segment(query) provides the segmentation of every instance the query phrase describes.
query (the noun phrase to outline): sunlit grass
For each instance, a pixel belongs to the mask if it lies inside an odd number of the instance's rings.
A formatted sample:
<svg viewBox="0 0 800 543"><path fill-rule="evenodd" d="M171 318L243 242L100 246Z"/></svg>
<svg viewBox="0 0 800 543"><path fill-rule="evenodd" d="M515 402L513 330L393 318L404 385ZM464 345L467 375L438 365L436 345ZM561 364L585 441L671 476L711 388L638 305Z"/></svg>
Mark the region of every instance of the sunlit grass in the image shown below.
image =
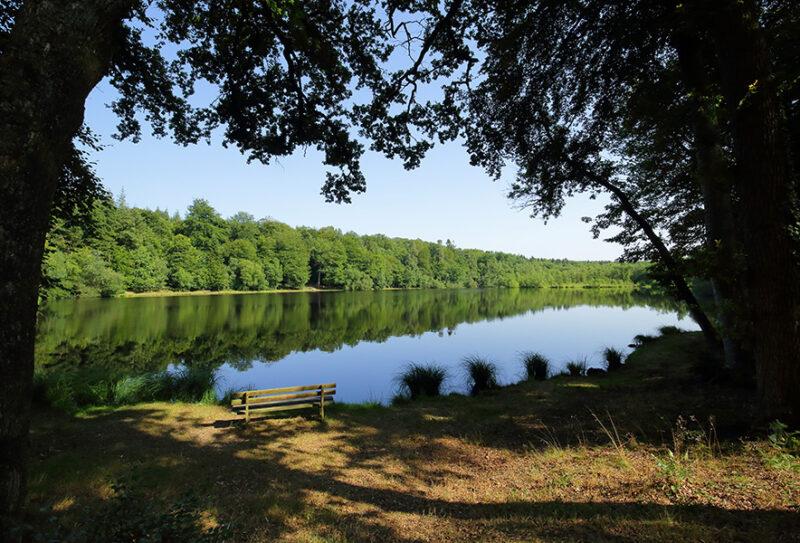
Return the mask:
<svg viewBox="0 0 800 543"><path fill-rule="evenodd" d="M800 473L764 458L773 449L767 440L741 441L734 431L747 407L739 392L716 384L686 386L694 351L703 344L699 335L685 334L660 339L635 351L620 370L601 379L562 377L546 381L525 381L476 398L456 394L417 400L398 407L335 405L323 423L313 417L290 415L244 424L225 406L161 402L81 411L77 416L51 410L36 410L32 438L31 509L56 506L68 525L80 520L84 505L103 506L111 497L110 484L121 476L135 476L146 497L173 504L188 489L202 495L201 509L214 521L233 522L238 538L249 541L615 541L772 541L777 528L792 534L800 495ZM699 439L700 424L686 419L677 448L673 437L678 415L690 412L709 434L708 414L728 433L717 449L709 439Z"/></svg>

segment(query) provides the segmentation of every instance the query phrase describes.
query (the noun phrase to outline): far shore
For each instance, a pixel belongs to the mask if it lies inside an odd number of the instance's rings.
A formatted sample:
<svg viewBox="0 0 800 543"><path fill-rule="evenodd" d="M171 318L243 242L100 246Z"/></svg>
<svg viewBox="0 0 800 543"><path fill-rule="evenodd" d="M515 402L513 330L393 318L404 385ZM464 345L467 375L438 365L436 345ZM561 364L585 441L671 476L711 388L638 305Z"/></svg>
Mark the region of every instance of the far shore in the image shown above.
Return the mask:
<svg viewBox="0 0 800 543"><path fill-rule="evenodd" d="M324 287L309 287L299 289L279 289L257 290L228 290L212 291L208 290L186 291L171 291L167 290L143 292L139 293L127 291L112 298L120 298L161 297L180 296L192 296L238 294L264 294L310 292L345 292L345 289ZM515 287L519 289L526 288L561 290L568 289L602 289L635 290L643 287L635 285L567 285L563 286ZM417 287L402 288L398 287L389 287L370 291L430 290L452 290L463 289L471 287L447 287L424 289ZM477 288L512 288L510 287L473 287ZM366 291L352 291L356 292L368 292ZM76 298L62 298L66 299L78 299Z"/></svg>

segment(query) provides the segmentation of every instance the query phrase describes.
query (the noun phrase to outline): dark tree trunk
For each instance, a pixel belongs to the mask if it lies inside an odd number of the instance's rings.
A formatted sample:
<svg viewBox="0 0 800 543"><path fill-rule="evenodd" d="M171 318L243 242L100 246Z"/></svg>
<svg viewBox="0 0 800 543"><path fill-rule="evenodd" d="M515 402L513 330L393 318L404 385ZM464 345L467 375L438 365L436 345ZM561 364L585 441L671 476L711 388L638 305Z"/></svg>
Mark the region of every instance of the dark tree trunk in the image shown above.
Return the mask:
<svg viewBox="0 0 800 543"><path fill-rule="evenodd" d="M25 2L16 18L10 39L0 57L0 242L0 400L0 541L15 541L21 536L15 529L23 515L26 487L27 453L36 315L42 254L54 192L73 138L82 124L85 99L109 68L114 47L119 41L121 24L130 7L130 1L97 1L78 2Z"/></svg>
<svg viewBox="0 0 800 543"><path fill-rule="evenodd" d="M692 317L700 327L707 344L713 348L719 348L719 336L713 324L710 320L679 270L678 264L665 244L645 217L641 215L623 190L608 179L600 175L585 170L582 175L596 185L602 187L615 196L626 214L638 224L657 252L662 263L667 271L667 276L672 283L678 297L685 302Z"/></svg>
<svg viewBox="0 0 800 543"><path fill-rule="evenodd" d="M764 420L779 418L795 425L800 424L800 337L798 333L797 311L800 300L800 284L796 257L798 244L791 231L797 224L795 187L789 154L788 139L772 73L767 45L758 18L759 12L754 0L720 0L710 12L707 21L716 45L725 100L731 116L736 168L736 185L743 202L741 215L745 233L746 277L753 334L753 349L756 365L760 417Z"/></svg>
<svg viewBox="0 0 800 543"><path fill-rule="evenodd" d="M708 74L706 58L702 53L704 45L694 32L678 31L673 34L673 44L678 52L679 62L686 85L692 92L695 111L692 119L698 183L702 191L706 228L706 246L713 259L709 269L727 368L742 373L752 372L751 357L747 350L751 344L747 331L741 323L745 317L748 303L740 259L741 247L736 228L732 201L733 185L732 175L724 154L721 132L714 116L712 100L715 93Z"/></svg>

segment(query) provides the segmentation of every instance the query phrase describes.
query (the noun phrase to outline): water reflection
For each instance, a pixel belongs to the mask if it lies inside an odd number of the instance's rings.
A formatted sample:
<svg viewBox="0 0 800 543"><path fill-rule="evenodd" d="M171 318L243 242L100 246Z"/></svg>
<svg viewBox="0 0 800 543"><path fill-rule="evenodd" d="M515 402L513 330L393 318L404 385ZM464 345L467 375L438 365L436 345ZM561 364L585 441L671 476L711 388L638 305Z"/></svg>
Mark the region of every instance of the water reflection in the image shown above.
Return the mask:
<svg viewBox="0 0 800 543"><path fill-rule="evenodd" d="M496 322L524 314L532 315L547 310L550 315L575 307L628 309L638 307L674 318L680 308L670 299L628 291L585 289L490 289L482 290L426 290L366 292L323 292L114 299L63 300L48 304L40 318L36 350L37 368L47 373L95 365L116 376L160 371L177 364L215 368L225 365L225 374L238 385L243 379L231 377L233 370L244 371L283 359L292 353L331 352L365 343L383 343L392 338L415 338L431 332L446 339L466 323ZM532 331L523 324L500 326L477 327L482 342L506 341L507 333L529 335ZM407 360L419 353L402 352L404 341L395 341L381 347L380 360ZM570 327L569 319L592 318L591 314L569 312L572 316L559 326ZM429 346L426 351L441 357L436 347ZM492 345L484 345L483 351L492 353ZM605 314L594 319L615 320ZM293 370L284 366L279 373Z"/></svg>

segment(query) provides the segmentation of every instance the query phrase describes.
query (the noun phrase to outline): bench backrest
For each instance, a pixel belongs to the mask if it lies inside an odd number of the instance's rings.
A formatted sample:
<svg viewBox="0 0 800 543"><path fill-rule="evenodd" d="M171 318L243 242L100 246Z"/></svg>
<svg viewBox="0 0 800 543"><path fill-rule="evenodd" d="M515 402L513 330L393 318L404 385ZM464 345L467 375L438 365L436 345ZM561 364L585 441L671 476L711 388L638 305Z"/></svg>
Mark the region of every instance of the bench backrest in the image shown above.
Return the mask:
<svg viewBox="0 0 800 543"><path fill-rule="evenodd" d="M336 388L336 383L327 384L256 390L237 392L232 395L231 406L236 411L244 410L249 421L249 409L256 409L266 411L272 411L310 407L319 407L321 415L324 419L324 405L332 403Z"/></svg>

